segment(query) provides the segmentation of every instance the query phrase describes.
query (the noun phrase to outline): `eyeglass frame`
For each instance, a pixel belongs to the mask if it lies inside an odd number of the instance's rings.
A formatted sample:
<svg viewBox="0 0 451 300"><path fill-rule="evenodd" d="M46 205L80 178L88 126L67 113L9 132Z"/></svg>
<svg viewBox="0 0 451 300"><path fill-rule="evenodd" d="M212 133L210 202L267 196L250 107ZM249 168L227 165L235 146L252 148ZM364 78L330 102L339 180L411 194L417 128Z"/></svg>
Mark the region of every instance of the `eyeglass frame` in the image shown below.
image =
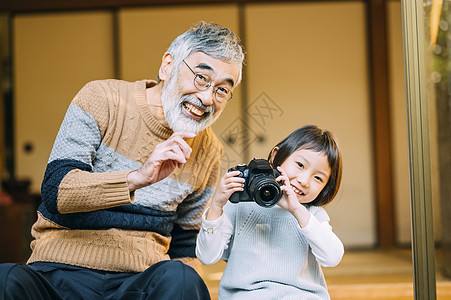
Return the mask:
<svg viewBox="0 0 451 300"><path fill-rule="evenodd" d="M210 77L210 76L207 75L202 73L197 73L189 66L185 60L182 60L184 63L195 76L193 80L193 85L199 90L204 91L209 89L212 85L212 81ZM206 81L208 82L205 87L206 88L200 88L196 83L196 79L199 77L197 76L202 76L209 79ZM232 99L233 95L233 91L228 89L230 93L230 97L227 100L223 101L219 100L217 97L217 92L219 88L220 87L213 87L214 98L219 102L222 103L226 103Z"/></svg>

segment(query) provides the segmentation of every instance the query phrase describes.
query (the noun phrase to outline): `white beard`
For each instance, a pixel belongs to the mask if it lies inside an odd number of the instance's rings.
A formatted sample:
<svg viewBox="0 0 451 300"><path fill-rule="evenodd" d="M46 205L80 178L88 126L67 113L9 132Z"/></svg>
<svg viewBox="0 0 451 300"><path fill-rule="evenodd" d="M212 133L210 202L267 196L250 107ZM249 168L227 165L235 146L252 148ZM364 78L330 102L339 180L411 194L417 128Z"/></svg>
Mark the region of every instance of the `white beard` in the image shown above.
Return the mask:
<svg viewBox="0 0 451 300"><path fill-rule="evenodd" d="M214 110L213 106L206 106L198 99L192 95L186 95L181 97L178 101L176 100L180 97L178 92L179 90L176 77L171 77L165 84L162 89L161 96L161 100L165 118L169 126L174 132L181 131L188 131L196 134L208 127L219 117L220 113L214 116ZM206 117L205 117L198 121L191 118L184 114L182 108L184 102L187 102L200 108L205 111Z"/></svg>

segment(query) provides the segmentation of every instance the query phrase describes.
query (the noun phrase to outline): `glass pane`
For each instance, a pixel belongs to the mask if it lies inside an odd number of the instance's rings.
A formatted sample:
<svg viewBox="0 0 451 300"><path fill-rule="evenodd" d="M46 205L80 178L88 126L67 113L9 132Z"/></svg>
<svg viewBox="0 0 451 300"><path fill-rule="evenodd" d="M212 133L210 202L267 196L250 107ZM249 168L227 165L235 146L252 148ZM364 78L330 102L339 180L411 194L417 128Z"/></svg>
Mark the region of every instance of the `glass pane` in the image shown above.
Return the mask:
<svg viewBox="0 0 451 300"><path fill-rule="evenodd" d="M429 108L429 126L431 166L431 182L434 222L434 230L436 250L436 271L437 299L450 299L451 295L451 235L447 232L451 227L451 127L451 79L450 75L451 67L450 63L451 39L450 27L451 17L451 1L432 0L424 2L425 53L427 68L426 77Z"/></svg>

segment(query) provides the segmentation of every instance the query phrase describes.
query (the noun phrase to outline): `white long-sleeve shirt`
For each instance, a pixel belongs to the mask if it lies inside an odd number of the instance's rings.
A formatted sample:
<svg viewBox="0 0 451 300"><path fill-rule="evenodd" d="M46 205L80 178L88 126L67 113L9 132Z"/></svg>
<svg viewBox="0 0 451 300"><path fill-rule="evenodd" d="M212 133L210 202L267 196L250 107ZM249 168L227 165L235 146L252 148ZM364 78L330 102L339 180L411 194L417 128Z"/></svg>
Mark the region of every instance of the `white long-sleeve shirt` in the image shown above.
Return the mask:
<svg viewBox="0 0 451 300"><path fill-rule="evenodd" d="M212 264L222 258L228 262L219 288L219 299L329 299L327 288L320 265L327 267L335 266L340 262L344 252L343 244L333 232L329 222L329 217L323 208L313 206L307 207L311 215L308 224L302 229L296 219L286 210L277 206L270 208L261 207L251 201L237 204L227 203L224 209L224 214L216 220L210 222L205 219L206 211L202 219L202 227L197 239L196 256L205 264Z"/></svg>

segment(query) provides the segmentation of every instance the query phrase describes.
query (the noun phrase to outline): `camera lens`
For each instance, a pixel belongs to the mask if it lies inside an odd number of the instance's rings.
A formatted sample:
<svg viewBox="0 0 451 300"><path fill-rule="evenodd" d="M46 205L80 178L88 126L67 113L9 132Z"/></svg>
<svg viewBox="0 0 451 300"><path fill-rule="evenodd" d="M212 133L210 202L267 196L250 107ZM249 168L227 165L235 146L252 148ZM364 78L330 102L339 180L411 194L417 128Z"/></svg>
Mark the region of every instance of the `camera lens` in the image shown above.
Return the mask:
<svg viewBox="0 0 451 300"><path fill-rule="evenodd" d="M255 176L249 185L249 193L256 203L264 207L270 207L276 204L280 199L282 195L279 184L276 182L274 177L269 175L264 174L260 174Z"/></svg>
<svg viewBox="0 0 451 300"><path fill-rule="evenodd" d="M267 202L268 201L272 201L270 200L274 199L276 193L275 192L273 187L271 186L264 186L260 191L260 197L263 201Z"/></svg>

